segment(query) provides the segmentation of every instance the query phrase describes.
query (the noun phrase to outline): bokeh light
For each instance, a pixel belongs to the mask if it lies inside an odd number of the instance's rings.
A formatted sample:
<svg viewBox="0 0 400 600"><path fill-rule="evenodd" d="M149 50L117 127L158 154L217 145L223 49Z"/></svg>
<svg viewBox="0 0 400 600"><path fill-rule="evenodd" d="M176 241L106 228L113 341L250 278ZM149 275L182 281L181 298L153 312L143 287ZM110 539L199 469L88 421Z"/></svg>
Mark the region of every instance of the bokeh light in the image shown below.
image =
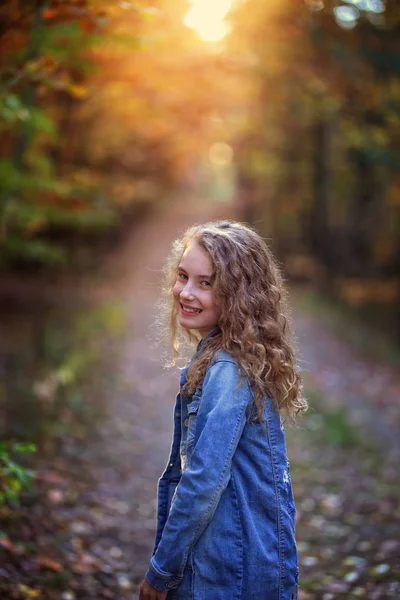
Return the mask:
<svg viewBox="0 0 400 600"><path fill-rule="evenodd" d="M354 28L357 23L360 14L358 9L353 6L339 6L334 9L334 12L337 23L344 29L350 29Z"/></svg>
<svg viewBox="0 0 400 600"><path fill-rule="evenodd" d="M209 159L212 165L216 167L226 167L230 165L232 161L233 157L233 150L231 146L226 143L222 142L218 142L211 145L209 152Z"/></svg>

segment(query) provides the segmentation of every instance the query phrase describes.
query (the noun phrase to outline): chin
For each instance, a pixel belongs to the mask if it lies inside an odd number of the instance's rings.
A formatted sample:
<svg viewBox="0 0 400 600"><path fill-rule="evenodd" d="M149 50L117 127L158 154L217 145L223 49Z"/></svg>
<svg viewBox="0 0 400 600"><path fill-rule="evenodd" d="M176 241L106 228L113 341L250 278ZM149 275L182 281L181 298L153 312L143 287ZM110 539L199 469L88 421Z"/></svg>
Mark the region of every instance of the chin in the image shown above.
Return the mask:
<svg viewBox="0 0 400 600"><path fill-rule="evenodd" d="M187 323L184 319L179 319L179 322L181 326L185 329L190 330L197 329L198 327L191 323Z"/></svg>

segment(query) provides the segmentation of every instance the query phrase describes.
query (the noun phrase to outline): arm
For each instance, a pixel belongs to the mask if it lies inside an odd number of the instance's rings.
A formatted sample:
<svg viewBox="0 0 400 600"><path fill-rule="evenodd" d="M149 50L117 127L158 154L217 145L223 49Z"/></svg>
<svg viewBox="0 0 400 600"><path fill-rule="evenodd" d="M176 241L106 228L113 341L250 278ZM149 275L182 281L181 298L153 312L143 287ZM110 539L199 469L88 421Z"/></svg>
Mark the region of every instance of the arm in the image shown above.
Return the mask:
<svg viewBox="0 0 400 600"><path fill-rule="evenodd" d="M196 444L193 450L190 463L182 475L174 503L169 514L160 543L147 571L146 578L152 586L162 591L176 588L181 581L189 552L200 536L213 516L222 493L229 483L232 459L246 422L246 409L251 398L251 391L245 379L239 383L239 370L233 362L223 360L216 363L208 369L203 385L203 392L197 418Z"/></svg>

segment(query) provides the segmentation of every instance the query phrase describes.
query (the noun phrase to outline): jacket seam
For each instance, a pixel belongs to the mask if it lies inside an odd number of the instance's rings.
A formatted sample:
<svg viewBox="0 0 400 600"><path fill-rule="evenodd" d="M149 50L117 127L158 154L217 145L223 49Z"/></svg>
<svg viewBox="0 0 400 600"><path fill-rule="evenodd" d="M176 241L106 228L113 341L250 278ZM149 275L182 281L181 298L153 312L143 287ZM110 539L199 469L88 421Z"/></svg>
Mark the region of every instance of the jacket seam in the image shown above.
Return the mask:
<svg viewBox="0 0 400 600"><path fill-rule="evenodd" d="M225 362L237 365L234 359L223 358L219 359L217 357L212 363L209 368L210 368L216 364L219 363Z"/></svg>
<svg viewBox="0 0 400 600"><path fill-rule="evenodd" d="M164 572L154 565L154 558L153 556L150 562L149 567L154 574L155 575L159 578L166 581L172 580L176 580L181 579L179 576L175 576L174 574Z"/></svg>
<svg viewBox="0 0 400 600"><path fill-rule="evenodd" d="M279 567L279 583L278 600L281 600L282 596L282 562L283 558L282 551L282 544L281 521L281 516L280 497L277 482L277 478L275 462L275 450L273 442L271 438L270 419L269 411L267 414L266 422L268 429L268 435L271 452L273 477L274 479L275 492L275 496L277 504L277 527Z"/></svg>
<svg viewBox="0 0 400 600"><path fill-rule="evenodd" d="M237 505L239 521L240 523L240 530L241 552L241 570L240 585L240 589L239 598L243 597L242 596L243 580L243 528L242 517L239 505L236 486L235 479L233 472L231 474L232 485L234 493L234 497Z"/></svg>

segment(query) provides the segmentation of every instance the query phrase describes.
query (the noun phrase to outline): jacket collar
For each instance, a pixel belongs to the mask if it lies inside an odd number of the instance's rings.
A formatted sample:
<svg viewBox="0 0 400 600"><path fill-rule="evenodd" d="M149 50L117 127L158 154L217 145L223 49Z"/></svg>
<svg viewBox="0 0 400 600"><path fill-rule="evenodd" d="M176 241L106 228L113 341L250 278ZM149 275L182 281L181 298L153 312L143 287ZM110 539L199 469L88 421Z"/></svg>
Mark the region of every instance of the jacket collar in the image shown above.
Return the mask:
<svg viewBox="0 0 400 600"><path fill-rule="evenodd" d="M214 329L203 338L200 341L197 347L196 353L200 351L200 350L207 342L211 337L213 337L221 332L221 330L219 326L217 325Z"/></svg>

